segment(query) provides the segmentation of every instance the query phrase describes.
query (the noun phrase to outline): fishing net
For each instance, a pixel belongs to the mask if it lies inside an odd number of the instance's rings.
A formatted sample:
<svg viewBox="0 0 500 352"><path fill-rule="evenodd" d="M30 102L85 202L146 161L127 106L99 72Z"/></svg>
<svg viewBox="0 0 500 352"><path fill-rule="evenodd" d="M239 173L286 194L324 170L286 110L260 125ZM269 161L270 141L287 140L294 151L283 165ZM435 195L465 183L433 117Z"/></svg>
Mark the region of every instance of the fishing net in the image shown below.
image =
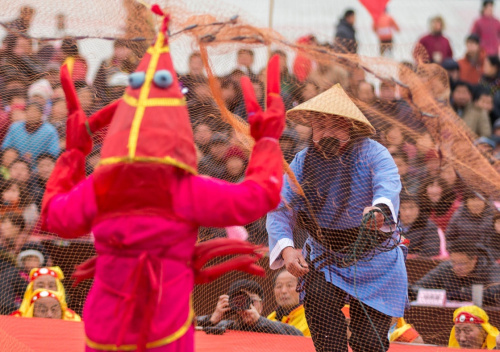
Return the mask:
<svg viewBox="0 0 500 352"><path fill-rule="evenodd" d="M422 55L413 63L413 39L393 45L393 54L407 61L379 56L379 46L371 39L357 47L352 41L331 38L333 21L342 14L328 4L308 8L280 6L275 10L296 20L271 29L268 22L256 18L234 5L216 1L159 1L171 16L170 31L171 51L183 93L185 94L197 148L199 173L236 183L242 180L253 144L239 81L243 75L250 77L260 104L265 108L265 68L271 53L281 56L281 93L287 111L339 84L375 129L370 146L384 145L390 154L382 167L373 162L375 156L363 152L367 137L360 125L349 120L352 133L343 154L325 158L316 152L307 120L289 119L280 143L283 152L286 180L282 203L270 216L286 224L295 247L300 249L311 238L325 248L325 255L308 262L319 271L331 266L350 271L350 298L339 302L320 290L312 300L321 305L346 306L367 295L367 286L380 285L377 295L384 301L394 301L393 293L408 285L410 300L415 301L422 288L446 290L448 304L443 303L439 332L428 326L438 308L416 306L406 311L407 319L428 343L446 344L452 324L453 307L473 301L472 285L482 285L484 307L497 305L497 261L500 257L500 244L495 203L500 197L499 163L489 142L483 143L449 104L450 82L446 71ZM41 231L38 218L45 184L65 143L66 104L59 80L59 68L63 62L70 64L81 105L88 116L123 95L128 79L155 36L158 20L143 3L134 0L93 2L55 1L49 6L33 0L23 7L8 1L0 20L4 35L1 54L0 87L1 191L0 314L9 314L17 309L26 287L28 270L39 265L60 266L65 275L66 298L70 308L80 315L92 281L88 280L74 286L70 278L75 266L95 255L92 235L69 241ZM259 262L268 272L267 278L256 278L240 273L230 273L212 283L196 287L192 299L197 316L212 315L220 295L227 294L231 284L240 279L253 279L263 287L261 315L265 317L287 300L275 282L276 271L269 269L272 253ZM369 225L374 212L363 217L363 209L376 204L372 186L390 179L389 169L397 170L401 178L400 205L383 201L382 212L389 232L373 231ZM226 236L232 232L244 233L252 243L269 245L265 217L241 228L201 228L199 242ZM394 262L375 259L384 253L406 253L407 249L408 280L377 282L380 277L394 269ZM105 129L94 136L94 149L87 159L86 173L90 176L99 160L101 143L106 133ZM301 12L310 16L331 10L328 24L301 22ZM327 100L323 109L340 109L348 100ZM363 341L377 351L385 335ZM423 5L427 12L444 7L428 1ZM235 319L236 313L227 312L223 319ZM400 1L395 6L410 6L410 1ZM327 327L330 316L319 322ZM414 31L425 32L423 23ZM360 43L369 35L359 34ZM375 320L366 329L379 325ZM295 307L295 297L287 308ZM459 271L469 264L473 269ZM343 343L333 337L331 343ZM291 295L296 295L294 281Z"/></svg>

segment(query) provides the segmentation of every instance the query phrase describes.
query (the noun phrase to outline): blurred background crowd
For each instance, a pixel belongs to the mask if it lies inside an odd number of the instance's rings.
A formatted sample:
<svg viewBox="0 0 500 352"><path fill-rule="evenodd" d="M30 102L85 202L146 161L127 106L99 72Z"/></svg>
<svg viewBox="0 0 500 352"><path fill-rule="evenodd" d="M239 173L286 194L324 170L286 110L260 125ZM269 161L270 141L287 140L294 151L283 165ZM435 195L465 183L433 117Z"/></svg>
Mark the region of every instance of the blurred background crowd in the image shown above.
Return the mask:
<svg viewBox="0 0 500 352"><path fill-rule="evenodd" d="M59 68L64 63L68 64L83 109L88 116L122 95L129 82L128 75L134 71L148 44L127 39L114 39L112 56L101 63L93 80L88 82L88 64L80 52L78 40L65 36L65 16L59 13L56 20L60 40L36 41L30 37L30 26L37 13L33 7L25 6L20 8L18 17L3 25L8 33L1 45L0 60L0 313L9 314L18 309L34 268L59 264L42 242L46 235L39 232L38 219L45 185L65 144L66 103L59 79ZM399 224L410 242L409 258L433 258L440 261L438 266L411 286L410 294L413 298L421 287L446 289L450 300L471 301L471 285L500 283L500 271L497 262L500 258L500 214L497 208L500 197L496 193L487 194L471 189L435 146L439 143L431 135L405 89L392 81L375 82L362 68L349 70L337 63L316 62L308 56L274 50L280 57L282 95L287 110L312 98L337 83L341 84L377 129L375 139L388 148L397 164L403 185ZM481 154L500 174L500 21L493 15L494 1L484 1L464 41L466 50L462 53L455 51L446 35L446 14L429 18L429 27L412 49L413 60L401 63L415 72L422 63L433 63L442 67L441 74L446 73L446 89L437 99L439 103L451 107L467 130ZM221 111L215 102L200 52L194 50L187 59L188 72L179 75L179 81L186 98L197 149L199 173L237 183L243 179L249 156L243 137L221 118ZM239 82L243 74L251 78L258 101L264 106L265 94L265 71L253 72L255 54L253 49L243 46L237 50L230 74L216 77L225 107L241 121L248 120ZM297 40L297 44L357 54L356 11L347 9L334 28L334 41L321 43L314 35L305 34ZM280 142L286 161L290 163L297 152L308 146L311 140L311 128L289 122ZM400 30L398 20L385 11L372 25L380 42L379 55L392 57L394 35ZM265 219L247 225L250 242L267 244ZM94 149L87 160L87 173L91 174L99 161L101 134L94 137ZM225 235L225 229L202 229L200 241ZM498 305L496 286L485 294L485 304ZM409 136L402 124L415 132ZM380 118L381 113L395 123ZM154 33L152 25L147 29Z"/></svg>

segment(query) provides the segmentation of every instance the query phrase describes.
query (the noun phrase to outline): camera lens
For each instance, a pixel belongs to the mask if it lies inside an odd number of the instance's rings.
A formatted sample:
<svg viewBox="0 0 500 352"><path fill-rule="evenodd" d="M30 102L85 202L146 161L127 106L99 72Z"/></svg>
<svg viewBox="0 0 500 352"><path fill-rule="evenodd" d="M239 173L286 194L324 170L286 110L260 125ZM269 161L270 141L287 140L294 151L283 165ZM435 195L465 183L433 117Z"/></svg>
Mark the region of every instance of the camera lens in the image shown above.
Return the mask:
<svg viewBox="0 0 500 352"><path fill-rule="evenodd" d="M242 291L239 291L229 297L229 303L231 310L236 311L242 311L250 309L251 301L251 299L247 293Z"/></svg>

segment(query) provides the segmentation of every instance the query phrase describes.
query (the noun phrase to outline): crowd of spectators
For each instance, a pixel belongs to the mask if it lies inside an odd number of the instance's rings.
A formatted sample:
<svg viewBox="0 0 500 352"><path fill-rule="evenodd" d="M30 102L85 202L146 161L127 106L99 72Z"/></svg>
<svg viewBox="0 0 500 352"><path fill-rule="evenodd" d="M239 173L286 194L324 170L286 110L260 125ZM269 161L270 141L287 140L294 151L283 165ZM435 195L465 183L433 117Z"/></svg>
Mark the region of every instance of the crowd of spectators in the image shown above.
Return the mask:
<svg viewBox="0 0 500 352"><path fill-rule="evenodd" d="M360 69L347 70L337 62L316 62L298 54L290 68L286 51L277 50L272 53L280 55L281 91L287 110L310 99L337 83L342 85L377 129L375 139L388 148L397 164L403 185L401 198L400 223L404 236L410 240L409 257L436 258L444 262L411 287L410 296L415 297L420 287L446 289L449 299L471 301L471 285L479 283L490 287L484 294L485 304L498 305L496 283L500 283L500 270L496 263L500 258L500 214L494 205L500 200L469 188L448 160L443 160L417 110L406 100L408 92L391 81L382 81L377 89L368 80L366 72ZM92 83L87 82L87 63L79 53L78 43L70 38L55 42L40 42L36 49L32 40L25 36L35 12L25 6L17 19L11 22L0 52L0 198L0 314L9 314L18 309L32 269L50 265L53 261L38 240L37 224L45 185L65 144L66 103L58 78L59 67L64 63L68 64L83 109L88 116L121 96L138 62L138 57L126 39L115 40L112 57L101 64ZM483 156L500 172L500 61L498 55L500 23L493 15L493 1L484 1L481 14L466 38L466 52L463 58L456 57L444 33L446 23L442 17L431 18L431 33L422 37L415 47L415 63L403 63L414 70L425 61L441 65L448 75L450 94L442 97L477 138L474 143ZM244 137L222 120L220 110L214 100L199 52L193 52L188 59L188 72L178 77L186 98L196 144L200 173L237 183L243 179L249 156ZM209 328L251 330L246 324L268 332L300 335L309 333L301 324L291 329L283 323L283 318L299 307L298 296L290 297L286 290L280 295L278 287L297 285L291 276L280 273L275 280L278 310L266 320L262 315L263 289L251 282L234 282L227 295L220 296L214 314L198 318L198 324ZM254 52L246 47L238 50L232 73L217 78L225 106L238 120L247 121L239 80L244 74L252 80L258 102L264 106L265 92L263 72L254 72ZM311 35L300 38L298 42L356 54L355 12L349 9L337 25L334 43L320 43ZM286 161L290 163L297 152L308 146L311 139L311 128L289 122L280 142ZM380 54L392 50L392 33L400 28L387 11L373 26L381 42ZM243 291L251 298L251 309L241 311L230 307L229 294ZM264 221L260 220L247 226L252 243L267 243ZM91 174L99 159L99 134L94 149L87 161L87 173ZM200 234L200 240L226 235L223 229L204 229ZM232 309L239 312L233 320L224 320L224 313ZM281 309L279 301L290 301ZM401 124L414 132L410 136Z"/></svg>

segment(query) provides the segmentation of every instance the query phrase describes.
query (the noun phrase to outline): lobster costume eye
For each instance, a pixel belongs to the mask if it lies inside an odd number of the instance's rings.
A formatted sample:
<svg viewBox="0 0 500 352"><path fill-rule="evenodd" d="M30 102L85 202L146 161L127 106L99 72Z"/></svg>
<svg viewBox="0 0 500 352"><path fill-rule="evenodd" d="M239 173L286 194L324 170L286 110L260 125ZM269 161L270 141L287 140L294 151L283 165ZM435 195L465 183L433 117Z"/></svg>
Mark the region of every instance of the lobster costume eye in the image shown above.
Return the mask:
<svg viewBox="0 0 500 352"><path fill-rule="evenodd" d="M145 80L145 72L135 72L129 75L129 82L130 86L134 89L136 89L142 86Z"/></svg>
<svg viewBox="0 0 500 352"><path fill-rule="evenodd" d="M166 88L170 86L173 82L173 78L171 73L167 70L158 70L154 75L154 76L153 80L156 86L160 88Z"/></svg>

